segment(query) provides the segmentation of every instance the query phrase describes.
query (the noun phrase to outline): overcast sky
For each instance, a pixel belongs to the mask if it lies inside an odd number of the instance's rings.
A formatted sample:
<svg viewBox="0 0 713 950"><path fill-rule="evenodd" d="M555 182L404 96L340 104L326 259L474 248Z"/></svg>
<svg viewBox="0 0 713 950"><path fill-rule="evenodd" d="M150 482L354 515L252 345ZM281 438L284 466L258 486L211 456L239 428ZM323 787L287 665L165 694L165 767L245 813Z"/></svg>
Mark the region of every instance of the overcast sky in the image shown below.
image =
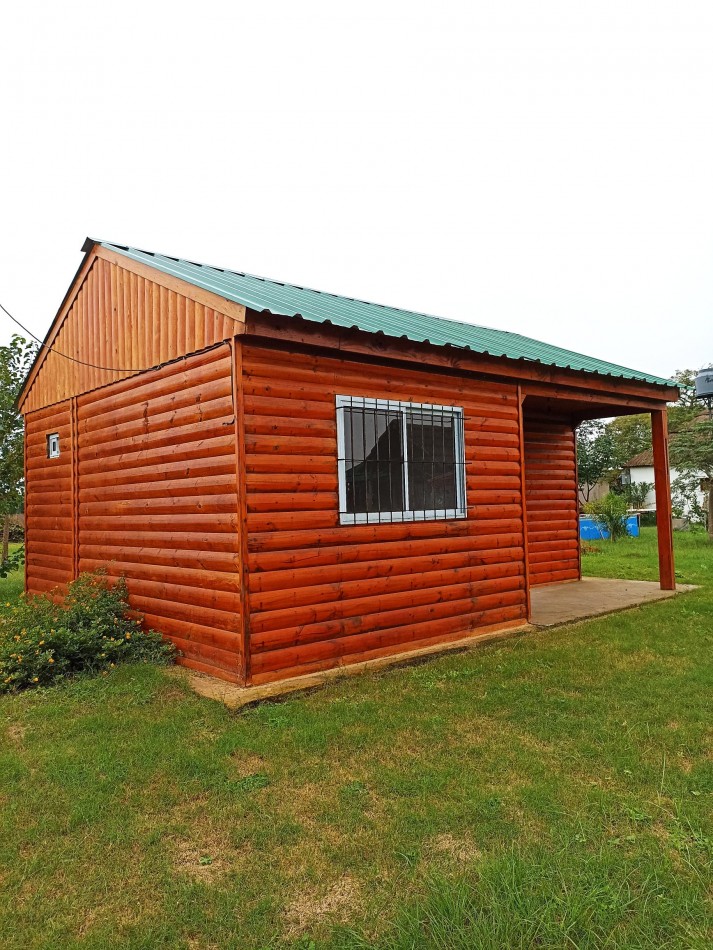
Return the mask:
<svg viewBox="0 0 713 950"><path fill-rule="evenodd" d="M2 16L0 194L0 302L43 337L80 262L80 246L87 235L353 296L518 332L660 375L713 362L713 3L681 1L518 2L418 3L253 2L25 3L5 5ZM0 313L0 338L8 339L12 324Z"/></svg>

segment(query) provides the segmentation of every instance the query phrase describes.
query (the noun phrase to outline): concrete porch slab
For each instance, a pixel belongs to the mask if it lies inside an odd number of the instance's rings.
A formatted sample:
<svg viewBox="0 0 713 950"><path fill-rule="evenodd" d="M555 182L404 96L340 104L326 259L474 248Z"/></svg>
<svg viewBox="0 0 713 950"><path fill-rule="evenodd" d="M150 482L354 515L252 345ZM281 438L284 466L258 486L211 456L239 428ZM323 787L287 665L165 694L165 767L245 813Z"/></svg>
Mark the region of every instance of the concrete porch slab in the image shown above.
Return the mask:
<svg viewBox="0 0 713 950"><path fill-rule="evenodd" d="M581 581L537 587L531 590L531 621L535 626L544 628L556 626L619 611L675 596L696 589L696 585L679 584L675 591L661 590L657 582L587 577L583 577Z"/></svg>

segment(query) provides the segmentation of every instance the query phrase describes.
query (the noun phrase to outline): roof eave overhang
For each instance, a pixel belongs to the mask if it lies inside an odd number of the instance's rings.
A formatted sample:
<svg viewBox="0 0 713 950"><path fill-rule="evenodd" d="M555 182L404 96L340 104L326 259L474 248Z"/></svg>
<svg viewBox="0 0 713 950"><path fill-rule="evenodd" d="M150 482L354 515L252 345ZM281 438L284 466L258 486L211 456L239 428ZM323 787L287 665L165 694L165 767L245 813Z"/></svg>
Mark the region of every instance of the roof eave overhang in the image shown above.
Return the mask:
<svg viewBox="0 0 713 950"><path fill-rule="evenodd" d="M346 328L332 324L329 320L317 322L298 315L290 316L248 309L246 319L246 332L256 335L267 335L275 341L296 342L348 351L350 339L352 351L361 355L385 356L399 359L399 354L416 353L425 358L430 353L433 358L425 360L433 365L467 369L489 375L498 366L506 370L511 379L524 381L533 378L554 386L572 384L576 390L594 386L605 403L606 395L617 396L623 393L642 398L641 411L648 411L652 403L661 404L677 401L681 392L677 386L655 383L639 379L608 375L567 368L534 360L493 355L466 347L415 342L405 337L390 336L384 333L370 333L356 327Z"/></svg>

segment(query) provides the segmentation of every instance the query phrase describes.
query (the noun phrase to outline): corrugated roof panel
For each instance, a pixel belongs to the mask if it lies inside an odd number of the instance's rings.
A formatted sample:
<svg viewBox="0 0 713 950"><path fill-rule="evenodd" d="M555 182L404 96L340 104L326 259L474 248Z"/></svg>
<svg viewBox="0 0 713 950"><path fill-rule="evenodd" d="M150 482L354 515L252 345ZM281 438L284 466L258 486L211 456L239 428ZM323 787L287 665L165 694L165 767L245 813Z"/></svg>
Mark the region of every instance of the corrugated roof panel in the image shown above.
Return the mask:
<svg viewBox="0 0 713 950"><path fill-rule="evenodd" d="M549 344L518 334L372 303L213 267L106 242L98 242L104 247L254 310L319 322L330 322L335 325L434 345L466 348L474 352L512 359L533 361L544 365L669 386L675 382Z"/></svg>

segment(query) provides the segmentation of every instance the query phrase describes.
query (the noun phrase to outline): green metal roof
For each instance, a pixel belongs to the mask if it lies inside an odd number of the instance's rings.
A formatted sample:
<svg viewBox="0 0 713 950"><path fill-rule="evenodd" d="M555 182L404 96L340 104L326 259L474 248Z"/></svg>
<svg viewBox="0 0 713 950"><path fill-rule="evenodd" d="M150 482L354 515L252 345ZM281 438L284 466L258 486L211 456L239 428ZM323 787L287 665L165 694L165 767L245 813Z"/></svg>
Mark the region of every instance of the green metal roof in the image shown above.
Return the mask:
<svg viewBox="0 0 713 950"><path fill-rule="evenodd" d="M106 248L259 312L302 318L306 320L421 342L466 349L476 353L540 363L544 365L674 387L675 382L552 345L518 334L372 303L214 267L106 242L97 242Z"/></svg>

